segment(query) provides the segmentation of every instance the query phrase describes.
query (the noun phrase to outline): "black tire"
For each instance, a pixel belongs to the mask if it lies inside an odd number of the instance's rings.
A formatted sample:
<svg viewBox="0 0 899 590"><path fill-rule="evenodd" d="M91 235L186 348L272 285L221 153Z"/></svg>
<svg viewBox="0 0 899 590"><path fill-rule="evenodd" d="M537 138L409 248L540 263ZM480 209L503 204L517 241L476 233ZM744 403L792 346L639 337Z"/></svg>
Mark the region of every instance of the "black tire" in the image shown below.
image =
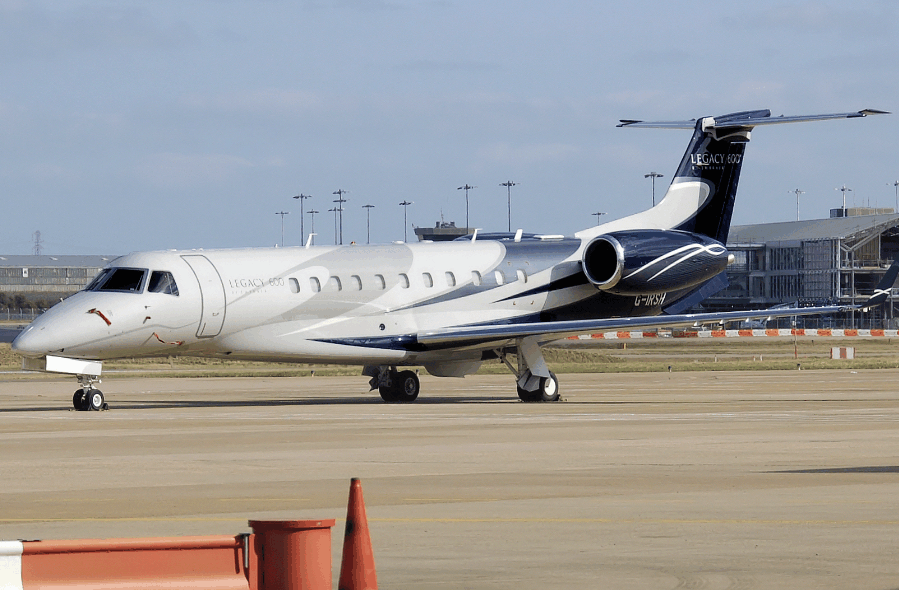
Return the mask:
<svg viewBox="0 0 899 590"><path fill-rule="evenodd" d="M530 403L541 402L554 402L560 400L560 392L557 378L554 373L550 372L550 377L546 378L541 378L538 388L534 391L524 391L521 387L517 387L518 396L524 402Z"/></svg>
<svg viewBox="0 0 899 590"><path fill-rule="evenodd" d="M91 411L99 411L103 409L105 401L103 393L97 389L91 389L86 396L85 405L85 409Z"/></svg>
<svg viewBox="0 0 899 590"><path fill-rule="evenodd" d="M418 375L413 371L406 370L399 373L396 382L396 400L403 403L407 403L414 402L418 397L420 390L420 381Z"/></svg>
<svg viewBox="0 0 899 590"><path fill-rule="evenodd" d="M528 403L532 403L541 401L542 397L542 393L540 389L533 391L527 391L521 388L522 387L517 387L518 395L521 401Z"/></svg>
<svg viewBox="0 0 899 590"><path fill-rule="evenodd" d="M546 378L541 378L538 391L540 395L540 401L549 402L554 402L560 400L560 393L558 380L554 373L550 372L550 377Z"/></svg>
<svg viewBox="0 0 899 590"><path fill-rule="evenodd" d="M87 409L86 404L86 398L82 389L79 389L74 392L73 397L73 405L75 410L80 411L84 411Z"/></svg>
<svg viewBox="0 0 899 590"><path fill-rule="evenodd" d="M398 401L397 393L393 385L392 381L390 385L383 385L379 386L379 393L383 401L389 403Z"/></svg>

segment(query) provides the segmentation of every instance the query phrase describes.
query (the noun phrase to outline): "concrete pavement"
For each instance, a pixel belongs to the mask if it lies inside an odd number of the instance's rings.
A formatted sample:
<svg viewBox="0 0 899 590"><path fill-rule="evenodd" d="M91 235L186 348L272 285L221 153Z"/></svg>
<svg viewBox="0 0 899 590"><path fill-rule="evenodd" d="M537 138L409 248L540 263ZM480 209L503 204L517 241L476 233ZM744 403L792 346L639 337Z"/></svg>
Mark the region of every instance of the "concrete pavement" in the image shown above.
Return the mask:
<svg viewBox="0 0 899 590"><path fill-rule="evenodd" d="M75 380L0 382L0 539L127 537L240 533L249 519L338 518L333 534L334 568L338 570L349 478L362 478L380 585L385 588L893 588L899 587L899 420L898 371L823 371L561 375L564 402L553 404L518 403L510 376L469 377L463 380L422 377L422 395L415 405L387 405L367 389L365 378L108 379L101 385L113 410L97 414L69 411Z"/></svg>

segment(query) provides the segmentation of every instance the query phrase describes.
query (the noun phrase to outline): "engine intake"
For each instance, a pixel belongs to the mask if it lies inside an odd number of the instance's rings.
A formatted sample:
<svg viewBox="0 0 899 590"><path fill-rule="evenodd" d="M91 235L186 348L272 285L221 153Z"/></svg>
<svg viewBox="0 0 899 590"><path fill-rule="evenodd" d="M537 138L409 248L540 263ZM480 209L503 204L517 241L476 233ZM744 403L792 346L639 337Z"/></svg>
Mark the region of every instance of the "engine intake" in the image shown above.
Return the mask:
<svg viewBox="0 0 899 590"><path fill-rule="evenodd" d="M631 230L608 233L594 238L585 247L582 259L583 270L588 280L598 288L611 293L623 295L639 295L675 291L695 286L717 275L726 268L730 256L723 244L704 236L687 232L664 230Z"/></svg>

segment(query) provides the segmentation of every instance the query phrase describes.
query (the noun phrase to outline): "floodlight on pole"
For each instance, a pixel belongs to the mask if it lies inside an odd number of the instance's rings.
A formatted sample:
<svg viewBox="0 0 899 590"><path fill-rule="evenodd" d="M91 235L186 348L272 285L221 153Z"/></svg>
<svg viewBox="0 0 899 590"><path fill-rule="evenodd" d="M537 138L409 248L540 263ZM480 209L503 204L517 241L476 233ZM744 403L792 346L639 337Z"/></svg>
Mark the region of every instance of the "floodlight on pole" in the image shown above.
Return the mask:
<svg viewBox="0 0 899 590"><path fill-rule="evenodd" d="M343 245L342 225L342 221L343 203L347 201L347 200L343 198L344 194L350 192L342 189L337 189L339 190L333 192L334 195L338 195L338 199L334 200L335 203L339 203L338 207L339 225L339 244Z"/></svg>
<svg viewBox="0 0 899 590"><path fill-rule="evenodd" d="M457 188L457 190L465 190L466 208L466 233L469 227L469 191L478 187L472 186L467 184Z"/></svg>
<svg viewBox="0 0 899 590"><path fill-rule="evenodd" d="M520 184L510 180L500 184L500 186L504 186L507 187L508 218L508 230L511 234L511 187Z"/></svg>
<svg viewBox="0 0 899 590"><path fill-rule="evenodd" d="M800 217L799 212L799 198L802 193L803 195L805 191L803 191L798 188L787 192L794 193L796 196L796 208L797 220L798 222Z"/></svg>
<svg viewBox="0 0 899 590"><path fill-rule="evenodd" d="M301 233L301 237L300 244L302 247L305 243L304 224L304 216L303 211L304 205L303 201L306 199L311 198L311 195L306 195L302 193L292 198L300 200L300 211L301 215L300 217Z"/></svg>
<svg viewBox="0 0 899 590"><path fill-rule="evenodd" d="M319 211L313 209L306 212L310 214L311 224L311 244L314 245L315 240L314 217L315 214L319 213Z"/></svg>
<svg viewBox="0 0 899 590"><path fill-rule="evenodd" d="M274 213L281 216L281 247L285 246L284 245L284 216L290 213L288 212L280 211L282 212L278 212Z"/></svg>
<svg viewBox="0 0 899 590"><path fill-rule="evenodd" d="M854 190L844 185L833 190L838 190L842 192L842 208L843 212L842 216L845 217L847 216L846 205L846 193Z"/></svg>
<svg viewBox="0 0 899 590"><path fill-rule="evenodd" d="M338 213L338 207L335 207L328 210L328 212L334 212L334 242L336 246L338 243L338 221L337 217Z"/></svg>
<svg viewBox="0 0 899 590"><path fill-rule="evenodd" d="M376 207L370 204L366 204L366 205L361 206L366 209L367 217L367 244L370 244L370 209Z"/></svg>
<svg viewBox="0 0 899 590"><path fill-rule="evenodd" d="M414 203L409 201L405 200L398 204L404 207L404 242L408 241L407 240L407 226L408 228L407 219L407 209L409 205Z"/></svg>
<svg viewBox="0 0 899 590"><path fill-rule="evenodd" d="M891 184L895 187L896 191L896 207L895 212L899 214L899 180L892 182ZM889 182L888 185L890 184Z"/></svg>
<svg viewBox="0 0 899 590"><path fill-rule="evenodd" d="M655 207L655 182L656 178L662 178L663 176L662 174L655 172L651 172L644 175L644 178L652 178L652 206Z"/></svg>
<svg viewBox="0 0 899 590"><path fill-rule="evenodd" d="M594 212L596 213L592 213L592 215L596 216L596 224L599 225L601 216L606 215L606 212Z"/></svg>

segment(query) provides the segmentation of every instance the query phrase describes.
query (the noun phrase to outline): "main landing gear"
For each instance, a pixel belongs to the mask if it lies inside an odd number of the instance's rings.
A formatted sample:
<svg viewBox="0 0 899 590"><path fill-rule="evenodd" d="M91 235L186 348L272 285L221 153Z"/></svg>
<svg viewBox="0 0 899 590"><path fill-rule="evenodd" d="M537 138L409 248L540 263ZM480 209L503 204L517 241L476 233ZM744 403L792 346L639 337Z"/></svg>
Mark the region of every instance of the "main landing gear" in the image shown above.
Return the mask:
<svg viewBox="0 0 899 590"><path fill-rule="evenodd" d="M100 383L100 380L94 376L82 375L77 376L81 388L75 391L73 395L73 405L76 411L93 411L108 410L108 403L106 403L102 392L94 387L94 383Z"/></svg>
<svg viewBox="0 0 899 590"><path fill-rule="evenodd" d="M416 400L420 391L420 383L418 375L412 370L397 371L395 367L382 366L377 368L377 374L372 376L370 383L372 389L377 388L382 399L387 402L409 403Z"/></svg>
<svg viewBox="0 0 899 590"><path fill-rule="evenodd" d="M560 399L559 383L556 375L548 370L536 337L528 337L517 340L515 354L517 362L514 366L509 360L507 351L501 350L495 351L500 359L516 376L517 393L521 401L530 403L535 402L554 402Z"/></svg>

